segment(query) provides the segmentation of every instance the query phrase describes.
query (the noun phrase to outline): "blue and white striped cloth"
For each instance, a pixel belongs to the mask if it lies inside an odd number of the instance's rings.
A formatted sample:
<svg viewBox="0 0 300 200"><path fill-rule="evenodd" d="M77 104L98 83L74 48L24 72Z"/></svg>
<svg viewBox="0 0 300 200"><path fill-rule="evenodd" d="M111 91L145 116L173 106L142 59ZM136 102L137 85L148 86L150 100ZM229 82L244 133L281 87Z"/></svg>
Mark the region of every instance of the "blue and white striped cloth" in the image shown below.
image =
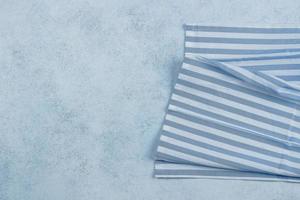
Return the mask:
<svg viewBox="0 0 300 200"><path fill-rule="evenodd" d="M171 95L169 103L156 148L154 176L160 178L203 178L287 181L300 182L300 28L251 28L229 27L217 27L190 25L185 25L185 50L184 59Z"/></svg>

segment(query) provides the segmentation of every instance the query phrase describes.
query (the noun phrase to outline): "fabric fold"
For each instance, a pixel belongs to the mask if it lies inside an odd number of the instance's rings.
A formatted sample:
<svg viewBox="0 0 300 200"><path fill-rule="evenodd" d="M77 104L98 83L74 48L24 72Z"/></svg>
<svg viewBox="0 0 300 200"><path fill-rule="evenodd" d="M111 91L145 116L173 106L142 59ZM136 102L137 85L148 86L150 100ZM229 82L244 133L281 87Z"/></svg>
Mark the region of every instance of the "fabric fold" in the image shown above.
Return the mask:
<svg viewBox="0 0 300 200"><path fill-rule="evenodd" d="M298 182L300 178L300 68L300 28L262 28L218 27L191 25L185 25L185 50L183 62L171 94L167 110L155 151L155 163L154 176L158 178L210 178Z"/></svg>
<svg viewBox="0 0 300 200"><path fill-rule="evenodd" d="M199 56L198 55L197 60L204 63L212 65L221 69L225 71L235 77L255 86L265 88L263 89L269 90L275 92L275 94L284 98L287 100L296 100L295 103L299 103L300 97L300 86L296 84L290 83L284 80L278 78L269 74L259 71L250 71L246 69L241 68L231 64L228 64L208 59L204 57Z"/></svg>

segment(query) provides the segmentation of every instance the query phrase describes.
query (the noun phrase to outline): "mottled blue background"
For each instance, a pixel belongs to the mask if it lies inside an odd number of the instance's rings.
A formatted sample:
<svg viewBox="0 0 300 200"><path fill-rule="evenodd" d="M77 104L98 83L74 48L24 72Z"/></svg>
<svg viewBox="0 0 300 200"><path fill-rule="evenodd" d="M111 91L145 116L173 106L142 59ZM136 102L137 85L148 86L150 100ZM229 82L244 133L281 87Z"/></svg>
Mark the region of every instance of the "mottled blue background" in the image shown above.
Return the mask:
<svg viewBox="0 0 300 200"><path fill-rule="evenodd" d="M158 180L152 178L153 161L149 158L153 142L161 125L173 77L182 59L183 53L183 36L182 23L189 23L227 25L265 25L300 26L300 1L232 0L197 0L191 1L169 0L140 1L94 0L78 1L56 0L0 0L0 200L78 200L107 200L149 200L216 199L229 200L240 199L251 200L261 199L284 200L299 199L300 191L300 184L234 181L200 180Z"/></svg>

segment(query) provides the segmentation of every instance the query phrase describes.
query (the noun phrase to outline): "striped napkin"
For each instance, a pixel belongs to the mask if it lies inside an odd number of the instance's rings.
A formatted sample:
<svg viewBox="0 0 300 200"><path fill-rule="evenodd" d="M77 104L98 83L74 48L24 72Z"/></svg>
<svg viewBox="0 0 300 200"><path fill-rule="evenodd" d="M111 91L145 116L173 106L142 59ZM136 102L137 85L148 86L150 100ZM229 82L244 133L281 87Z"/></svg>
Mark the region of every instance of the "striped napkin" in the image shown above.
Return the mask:
<svg viewBox="0 0 300 200"><path fill-rule="evenodd" d="M204 178L282 181L300 182L300 28L262 28L218 27L190 25L185 25L185 50L183 62L171 95L158 141L155 150L155 163L154 176L158 178Z"/></svg>

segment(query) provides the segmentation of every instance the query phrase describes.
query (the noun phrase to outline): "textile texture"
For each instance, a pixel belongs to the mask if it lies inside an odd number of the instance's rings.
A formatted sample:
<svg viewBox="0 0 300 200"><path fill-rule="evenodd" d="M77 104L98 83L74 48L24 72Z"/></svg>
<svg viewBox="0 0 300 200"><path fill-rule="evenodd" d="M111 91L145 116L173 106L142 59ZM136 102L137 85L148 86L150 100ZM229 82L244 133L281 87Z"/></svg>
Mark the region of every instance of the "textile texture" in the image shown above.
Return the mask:
<svg viewBox="0 0 300 200"><path fill-rule="evenodd" d="M256 180L281 181L287 181L298 182L300 177L300 70L300 28L262 28L218 27L191 25L184 25L185 35L185 50L182 65L172 92L155 150L155 163L154 176L158 178L210 178Z"/></svg>

